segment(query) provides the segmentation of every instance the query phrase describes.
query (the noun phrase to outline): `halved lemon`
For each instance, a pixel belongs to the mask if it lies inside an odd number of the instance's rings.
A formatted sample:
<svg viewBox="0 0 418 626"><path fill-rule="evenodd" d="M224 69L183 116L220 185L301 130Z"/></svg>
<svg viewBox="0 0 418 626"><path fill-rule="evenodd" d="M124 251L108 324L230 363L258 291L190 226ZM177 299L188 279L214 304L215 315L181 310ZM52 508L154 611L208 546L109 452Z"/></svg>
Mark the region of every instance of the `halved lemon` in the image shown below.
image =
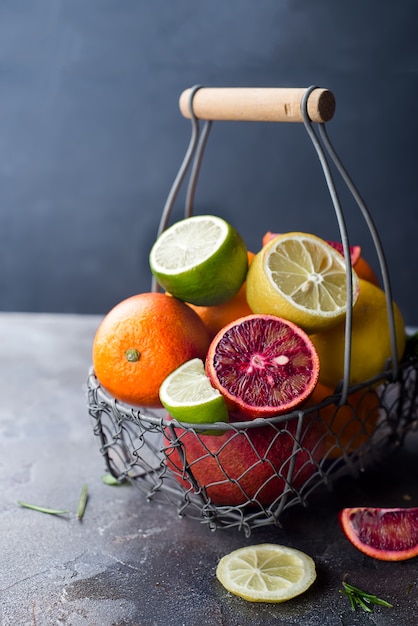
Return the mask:
<svg viewBox="0 0 418 626"><path fill-rule="evenodd" d="M346 268L345 260L340 253L324 240L314 235L297 232L292 232L280 235L269 241L254 258L248 271L246 287L247 301L253 312L275 315L290 320L309 333L332 327L345 317L348 306ZM352 305L357 300L359 290L358 277L352 269Z"/></svg>
<svg viewBox="0 0 418 626"><path fill-rule="evenodd" d="M195 424L207 424L217 422L228 422L228 415L225 400L218 390L213 387L205 371L203 360L196 358L188 361L172 372L162 383L159 392L161 402L171 416L180 421Z"/></svg>
<svg viewBox="0 0 418 626"><path fill-rule="evenodd" d="M209 215L189 217L175 223L161 234L152 247L149 258L151 270L160 286L172 295L188 303L207 306L220 304L235 296L245 280L248 267L247 247L240 234L226 221L220 217Z"/></svg>
<svg viewBox="0 0 418 626"><path fill-rule="evenodd" d="M216 576L220 583L230 592L248 601L276 603L289 600L305 592L316 579L316 570L314 560L302 551L282 545L265 543L240 548L222 557L217 565Z"/></svg>

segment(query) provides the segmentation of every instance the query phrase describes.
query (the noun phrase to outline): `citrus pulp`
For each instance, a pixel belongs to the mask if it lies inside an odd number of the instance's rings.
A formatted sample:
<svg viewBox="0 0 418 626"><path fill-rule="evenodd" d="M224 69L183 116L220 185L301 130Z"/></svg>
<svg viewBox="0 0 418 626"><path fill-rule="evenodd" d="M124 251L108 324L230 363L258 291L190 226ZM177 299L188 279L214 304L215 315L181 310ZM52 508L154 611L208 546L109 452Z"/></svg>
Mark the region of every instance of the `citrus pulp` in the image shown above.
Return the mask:
<svg viewBox="0 0 418 626"><path fill-rule="evenodd" d="M220 217L209 215L189 217L175 223L159 236L150 251L149 260L152 272L161 287L174 296L186 302L205 306L219 304L228 300L236 294L245 280L248 267L247 248L240 234L227 222Z"/></svg>
<svg viewBox="0 0 418 626"><path fill-rule="evenodd" d="M203 361L196 358L186 362L173 371L162 383L159 392L161 402L171 416L180 421L191 423L199 423L228 422L228 413L225 402L219 391L213 388L206 374Z"/></svg>
<svg viewBox="0 0 418 626"><path fill-rule="evenodd" d="M223 328L211 342L206 359L206 371L214 387L218 389L226 399L229 409L251 418L260 417L268 417L291 411L305 402L312 392L318 380L319 370L319 359L313 344L305 332L291 322L272 315L254 315L241 317Z"/></svg>
<svg viewBox="0 0 418 626"><path fill-rule="evenodd" d="M304 592L312 585L316 578L316 570L314 561L310 556L296 549L275 544L258 544L240 548L222 557L218 563L216 571L216 576L221 584L230 592L246 600L253 602L283 602L299 595Z"/></svg>
<svg viewBox="0 0 418 626"><path fill-rule="evenodd" d="M292 321L309 333L317 332L323 329L332 327L345 318L348 303L347 296L347 285L345 260L339 252L325 241L313 235L294 232L277 236L264 246L254 258L247 275L247 300L253 312L276 315ZM356 273L352 270L352 301L356 301L358 294L358 279Z"/></svg>
<svg viewBox="0 0 418 626"><path fill-rule="evenodd" d="M339 517L342 528L349 541L359 550L365 554L378 560L393 561L402 561L418 556L418 508L389 508L356 507L352 508L346 508L341 511Z"/></svg>

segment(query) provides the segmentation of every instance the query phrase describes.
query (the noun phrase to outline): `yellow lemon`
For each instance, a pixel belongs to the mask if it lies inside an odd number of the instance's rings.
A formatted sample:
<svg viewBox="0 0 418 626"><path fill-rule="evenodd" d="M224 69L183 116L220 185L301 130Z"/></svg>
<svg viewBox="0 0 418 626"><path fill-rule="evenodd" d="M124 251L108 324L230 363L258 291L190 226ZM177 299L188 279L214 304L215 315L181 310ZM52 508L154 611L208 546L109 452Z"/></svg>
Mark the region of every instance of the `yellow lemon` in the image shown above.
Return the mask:
<svg viewBox="0 0 418 626"><path fill-rule="evenodd" d="M386 363L392 356L389 326L385 292L380 288L367 281L360 279L360 287L357 301L353 308L350 385L369 380L384 370ZM328 330L312 335L311 338L318 352L320 359L320 374L319 379L321 383L335 388L344 375L345 322L338 325ZM404 321L398 306L393 302L393 308L397 346L398 360L402 357L406 342L406 337Z"/></svg>
<svg viewBox="0 0 418 626"><path fill-rule="evenodd" d="M303 552L296 549L275 544L257 544L240 548L222 557L218 563L216 571L216 576L220 583L230 592L250 602L268 602L272 603L281 602L294 598L304 592L312 585L316 578L316 571L315 564L312 558Z"/></svg>
<svg viewBox="0 0 418 626"><path fill-rule="evenodd" d="M347 290L346 265L344 257L323 239L307 233L292 232L279 235L268 242L254 258L247 274L246 292L248 304L254 313L269 314L284 318L296 324L310 334L332 327L345 318L347 303ZM355 302L358 294L358 276L352 270L353 302Z"/></svg>

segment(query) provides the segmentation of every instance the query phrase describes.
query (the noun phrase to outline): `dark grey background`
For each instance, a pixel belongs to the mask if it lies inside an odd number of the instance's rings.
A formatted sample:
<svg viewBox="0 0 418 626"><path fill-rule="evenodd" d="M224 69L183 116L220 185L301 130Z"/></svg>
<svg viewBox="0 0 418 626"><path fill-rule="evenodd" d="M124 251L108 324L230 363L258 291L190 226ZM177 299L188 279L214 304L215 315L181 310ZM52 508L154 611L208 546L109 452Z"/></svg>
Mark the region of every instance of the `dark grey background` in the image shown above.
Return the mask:
<svg viewBox="0 0 418 626"><path fill-rule="evenodd" d="M329 135L370 208L385 247L395 297L410 324L418 323L417 272L417 142L418 4L413 0L358 0L344 3L333 0L214 0L205 3L186 0L0 0L0 310L104 313L120 300L151 285L147 257L158 226L159 216L189 140L189 124L179 113L178 98L183 89L198 83L210 86L317 86L331 88L338 102L335 116L328 126ZM317 158L301 124L218 123L213 127L199 183L195 211L216 213L231 221L242 233L250 249L257 251L265 230L307 230L328 238L338 237L334 214ZM359 243L373 265L375 261L369 235L358 211L345 192L341 191L352 243Z"/></svg>

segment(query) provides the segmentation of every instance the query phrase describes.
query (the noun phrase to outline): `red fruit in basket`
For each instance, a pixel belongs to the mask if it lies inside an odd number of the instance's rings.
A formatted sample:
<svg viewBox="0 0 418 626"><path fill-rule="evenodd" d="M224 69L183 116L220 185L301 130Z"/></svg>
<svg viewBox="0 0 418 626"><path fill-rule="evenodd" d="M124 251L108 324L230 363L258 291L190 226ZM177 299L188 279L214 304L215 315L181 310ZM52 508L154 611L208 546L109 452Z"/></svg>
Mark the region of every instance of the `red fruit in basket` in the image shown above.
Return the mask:
<svg viewBox="0 0 418 626"><path fill-rule="evenodd" d="M418 556L418 507L412 508L385 508L358 507L343 509L340 514L340 523L345 534L351 543L359 550L365 554L376 559L387 561L402 561Z"/></svg>
<svg viewBox="0 0 418 626"><path fill-rule="evenodd" d="M213 386L219 390L225 398L231 412L237 412L249 418L268 417L292 411L304 403L312 393L317 383L319 374L319 359L315 347L306 333L290 321L271 315L254 314L240 318L220 330L211 343L206 360L206 370Z"/></svg>
<svg viewBox="0 0 418 626"><path fill-rule="evenodd" d="M261 426L242 430L228 430L222 435L202 435L192 430L174 429L178 440L173 440L172 434L166 429L165 446L166 462L178 482L186 489L201 493L216 505L231 505L256 504L268 506L281 496L287 485L288 478L292 489L301 488L317 469L316 463L323 455L322 431L314 421L305 417L298 445L295 441L295 435L298 423L297 419L288 420L275 426L267 422Z"/></svg>

